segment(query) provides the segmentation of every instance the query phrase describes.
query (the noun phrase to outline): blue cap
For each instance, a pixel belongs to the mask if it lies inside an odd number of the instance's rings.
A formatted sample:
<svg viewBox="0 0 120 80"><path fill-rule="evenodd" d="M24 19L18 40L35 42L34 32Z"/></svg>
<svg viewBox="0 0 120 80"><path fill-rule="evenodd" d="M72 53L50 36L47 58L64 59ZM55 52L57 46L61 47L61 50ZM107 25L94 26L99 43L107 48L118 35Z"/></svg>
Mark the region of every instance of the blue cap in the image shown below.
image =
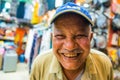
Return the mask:
<svg viewBox="0 0 120 80"><path fill-rule="evenodd" d="M53 23L55 19L59 17L61 15L65 13L71 12L74 13L78 14L82 16L87 20L88 20L88 23L89 21L91 25L94 26L94 24L90 15L88 11L83 7L71 2L69 2L60 7L56 9L56 12L51 21L51 23Z"/></svg>

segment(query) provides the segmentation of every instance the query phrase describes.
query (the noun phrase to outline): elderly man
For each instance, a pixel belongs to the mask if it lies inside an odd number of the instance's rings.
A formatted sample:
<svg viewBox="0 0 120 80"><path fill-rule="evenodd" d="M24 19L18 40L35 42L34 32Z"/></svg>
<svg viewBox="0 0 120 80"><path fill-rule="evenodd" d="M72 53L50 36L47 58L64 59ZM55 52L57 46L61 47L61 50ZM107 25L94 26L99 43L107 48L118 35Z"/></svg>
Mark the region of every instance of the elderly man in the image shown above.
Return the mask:
<svg viewBox="0 0 120 80"><path fill-rule="evenodd" d="M94 25L92 21L88 11L83 7L77 5L73 3L69 2L70 3L67 3L57 9L55 14L52 20L51 21L52 27L53 25L53 33L52 37L53 45L53 49L49 51L48 50L45 54L37 56L37 57L34 61L32 68L31 74L30 76L30 80L113 80L113 73L111 61L109 59L105 54L96 50L91 49L90 44L93 34L91 30L91 27Z"/></svg>

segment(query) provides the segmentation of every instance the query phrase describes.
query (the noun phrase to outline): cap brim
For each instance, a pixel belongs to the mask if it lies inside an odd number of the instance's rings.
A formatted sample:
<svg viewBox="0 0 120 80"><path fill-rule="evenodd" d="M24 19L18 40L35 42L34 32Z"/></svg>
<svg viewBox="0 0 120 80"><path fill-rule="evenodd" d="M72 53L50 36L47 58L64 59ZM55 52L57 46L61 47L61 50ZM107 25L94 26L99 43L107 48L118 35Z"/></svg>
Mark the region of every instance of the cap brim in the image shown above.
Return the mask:
<svg viewBox="0 0 120 80"><path fill-rule="evenodd" d="M78 14L82 16L87 20L88 20L89 23L93 26L94 26L94 24L92 20L90 19L84 14L83 13L76 10L65 10L63 11L62 11L54 15L53 18L52 18L50 23L52 24L56 18L57 18L61 15L65 13L72 12Z"/></svg>

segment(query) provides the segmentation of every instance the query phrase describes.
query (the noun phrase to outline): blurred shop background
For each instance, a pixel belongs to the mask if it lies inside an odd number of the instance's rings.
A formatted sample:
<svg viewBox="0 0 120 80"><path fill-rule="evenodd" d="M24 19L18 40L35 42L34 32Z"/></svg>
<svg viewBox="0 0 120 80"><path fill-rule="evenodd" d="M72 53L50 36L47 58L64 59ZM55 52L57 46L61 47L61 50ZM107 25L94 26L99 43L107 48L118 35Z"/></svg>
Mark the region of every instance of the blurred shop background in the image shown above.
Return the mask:
<svg viewBox="0 0 120 80"><path fill-rule="evenodd" d="M116 80L120 80L120 0L0 0L0 80L7 80L11 79L12 80L29 80L29 74L31 69L31 65L36 56L43 52L52 48L51 33L51 28L50 21L52 17L55 12L56 8L66 3L67 2L73 2L79 5L83 5L85 7L89 10L93 20L95 24L92 28L92 30L94 33L94 38L93 38L91 43L91 47L99 50L103 52L110 57L114 70L114 79Z"/></svg>

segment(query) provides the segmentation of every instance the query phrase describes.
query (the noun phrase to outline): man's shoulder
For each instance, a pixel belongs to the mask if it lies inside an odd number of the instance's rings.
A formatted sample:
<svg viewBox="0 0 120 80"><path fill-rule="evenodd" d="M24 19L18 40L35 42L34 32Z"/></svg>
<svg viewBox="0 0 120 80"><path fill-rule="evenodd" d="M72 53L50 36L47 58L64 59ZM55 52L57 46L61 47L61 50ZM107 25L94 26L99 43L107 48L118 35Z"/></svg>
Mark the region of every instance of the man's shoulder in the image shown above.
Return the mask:
<svg viewBox="0 0 120 80"><path fill-rule="evenodd" d="M95 58L93 59L101 63L102 61L102 63L111 64L110 58L104 53L100 51L95 49L91 49L90 54L92 58Z"/></svg>
<svg viewBox="0 0 120 80"><path fill-rule="evenodd" d="M100 57L103 56L108 58L108 56L104 53L100 51L95 49L91 49L90 52L91 55L100 56Z"/></svg>
<svg viewBox="0 0 120 80"><path fill-rule="evenodd" d="M35 58L34 63L38 63L39 64L47 62L50 62L52 59L54 55L52 49L51 49L47 51L46 51L41 54L40 54Z"/></svg>

